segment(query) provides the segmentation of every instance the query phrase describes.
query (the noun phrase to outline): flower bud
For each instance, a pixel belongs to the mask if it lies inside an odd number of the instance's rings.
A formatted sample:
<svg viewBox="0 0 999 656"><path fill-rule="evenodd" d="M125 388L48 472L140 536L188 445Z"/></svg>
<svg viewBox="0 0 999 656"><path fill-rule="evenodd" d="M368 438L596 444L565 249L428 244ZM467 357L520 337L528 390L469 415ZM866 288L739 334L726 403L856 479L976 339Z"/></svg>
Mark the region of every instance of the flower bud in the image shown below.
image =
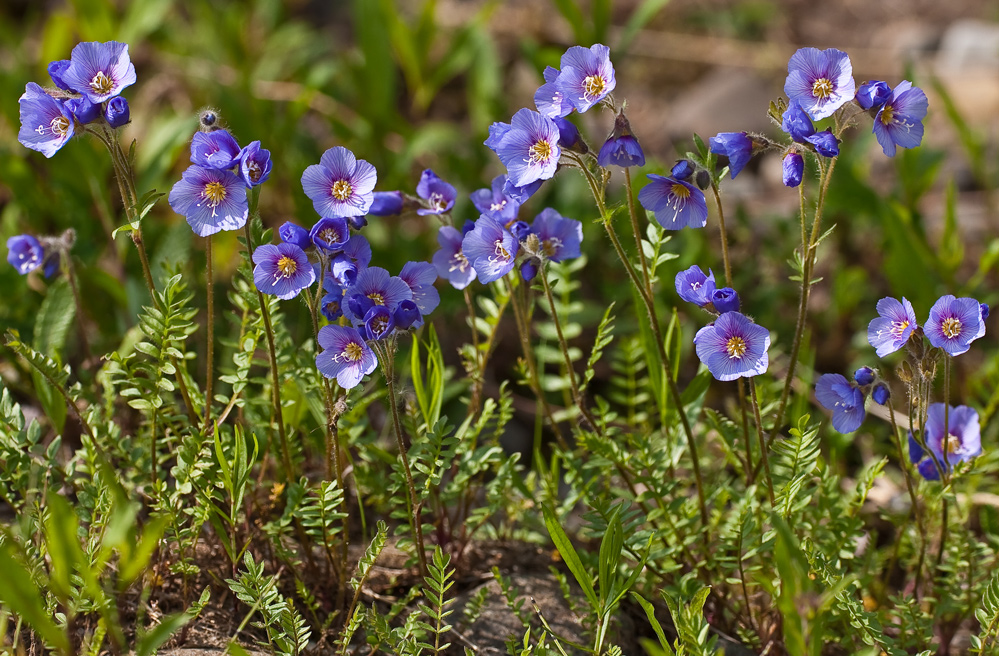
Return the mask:
<svg viewBox="0 0 999 656"><path fill-rule="evenodd" d="M875 373L872 368L865 366L855 370L854 379L860 386L866 386L872 384L875 379Z"/></svg>
<svg viewBox="0 0 999 656"><path fill-rule="evenodd" d="M117 128L123 126L129 122L130 116L129 106L126 99L120 96L116 96L108 101L105 112L105 118L108 124L113 128Z"/></svg>
<svg viewBox="0 0 999 656"><path fill-rule="evenodd" d="M644 166L645 162L644 152L639 143L631 131L630 123L622 110L615 119L615 125L611 134L602 146L598 155L598 164L603 167L612 165L624 168L635 166Z"/></svg>
<svg viewBox="0 0 999 656"><path fill-rule="evenodd" d="M726 288L716 289L711 296L711 301L715 309L719 314L723 314L727 312L738 312L740 308L740 301L738 295L734 289L727 287Z"/></svg>
<svg viewBox="0 0 999 656"><path fill-rule="evenodd" d="M414 301L406 299L400 302L394 314L394 321L396 329L404 331L409 329L415 322L419 321L422 316L418 307Z"/></svg>
<svg viewBox="0 0 999 656"><path fill-rule="evenodd" d="M54 84L59 88L63 90L70 91L71 89L70 85L63 79L63 75L67 72L71 64L71 60L58 60L50 63L47 68L50 76Z"/></svg>
<svg viewBox="0 0 999 656"><path fill-rule="evenodd" d="M86 124L97 120L102 114L102 109L100 104L91 102L85 95L78 98L71 98L65 102L65 106L73 115L76 121L81 124Z"/></svg>
<svg viewBox="0 0 999 656"><path fill-rule="evenodd" d="M885 103L891 96L891 89L888 84L882 81L872 81L863 83L857 90L855 98L862 109L869 110L873 108L876 109Z"/></svg>
<svg viewBox="0 0 999 656"><path fill-rule="evenodd" d="M697 187L703 191L709 187L711 183L711 178L710 173L706 170L702 169L698 170L695 176L695 180Z"/></svg>
<svg viewBox="0 0 999 656"><path fill-rule="evenodd" d="M397 215L402 211L403 205L403 197L401 191L390 191L388 192L374 192L373 197L373 201L368 211L369 215L384 216Z"/></svg>
<svg viewBox="0 0 999 656"><path fill-rule="evenodd" d="M804 170L804 161L802 156L796 152L788 152L785 156L783 162L783 182L785 186L793 188L797 187L801 184Z"/></svg>
<svg viewBox="0 0 999 656"><path fill-rule="evenodd" d="M519 242L525 240L531 233L530 225L523 221L518 220L511 223L508 227L508 229Z"/></svg>
<svg viewBox="0 0 999 656"><path fill-rule="evenodd" d="M534 279L538 271L538 260L531 258L526 260L521 264L520 271L523 279L528 282Z"/></svg>
<svg viewBox="0 0 999 656"><path fill-rule="evenodd" d="M885 405L888 401L890 397L890 391L884 383L880 383L874 387L872 394L873 400L880 405Z"/></svg>
<svg viewBox="0 0 999 656"><path fill-rule="evenodd" d="M314 245L308 231L302 227L292 222L287 222L278 229L278 235L283 242L293 244L304 250L306 250Z"/></svg>
<svg viewBox="0 0 999 656"><path fill-rule="evenodd" d="M562 148L583 154L588 153L588 148L575 124L563 117L556 117L552 119L558 128L559 134L558 145Z"/></svg>
<svg viewBox="0 0 999 656"><path fill-rule="evenodd" d="M679 180L688 180L693 174L695 169L690 161L685 159L682 159L677 161L671 170L671 176Z"/></svg>

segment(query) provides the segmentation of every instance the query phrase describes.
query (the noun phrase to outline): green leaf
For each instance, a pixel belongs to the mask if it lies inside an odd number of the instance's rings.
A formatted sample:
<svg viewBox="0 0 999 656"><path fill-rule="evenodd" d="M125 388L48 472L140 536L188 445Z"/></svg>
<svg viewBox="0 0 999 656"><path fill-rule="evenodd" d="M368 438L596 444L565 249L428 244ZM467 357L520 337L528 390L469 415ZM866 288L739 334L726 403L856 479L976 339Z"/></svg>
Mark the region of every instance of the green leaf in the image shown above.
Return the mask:
<svg viewBox="0 0 999 656"><path fill-rule="evenodd" d="M594 612L598 612L601 607L600 601L597 597L591 577L584 567L577 553L567 535L562 528L556 515L547 505L543 504L544 523L559 553L583 591Z"/></svg>
<svg viewBox="0 0 999 656"><path fill-rule="evenodd" d="M3 572L3 585L0 585L0 604L18 615L48 644L60 651L68 653L71 648L70 639L64 630L57 626L45 608L40 587L14 555L12 541L6 540L0 544L0 572Z"/></svg>

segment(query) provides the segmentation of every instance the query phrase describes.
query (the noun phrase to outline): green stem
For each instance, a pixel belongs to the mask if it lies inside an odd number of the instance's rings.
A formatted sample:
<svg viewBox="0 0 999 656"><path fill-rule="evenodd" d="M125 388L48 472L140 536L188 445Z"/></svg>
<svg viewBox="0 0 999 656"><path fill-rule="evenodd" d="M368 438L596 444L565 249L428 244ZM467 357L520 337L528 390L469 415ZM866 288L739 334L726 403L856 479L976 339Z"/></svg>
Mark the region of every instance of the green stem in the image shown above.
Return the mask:
<svg viewBox="0 0 999 656"><path fill-rule="evenodd" d="M775 505L775 496L773 484L766 447L764 433L756 387L754 378L750 378L749 384L752 400L752 405L757 426L757 431L761 448L761 458L764 468L771 506Z"/></svg>
<svg viewBox="0 0 999 656"><path fill-rule="evenodd" d="M206 239L205 249L206 259L207 334L206 374L204 424L206 433L209 429L211 424L214 379L213 371L214 363L214 290L213 261L213 239L210 234Z"/></svg>
<svg viewBox="0 0 999 656"><path fill-rule="evenodd" d="M472 385L471 398L468 409L468 416L478 413L481 406L481 398L484 380L484 358L480 350L480 343L475 311L469 288L466 286L463 291L468 314L468 320L471 328L473 349L475 356L475 370Z"/></svg>
<svg viewBox="0 0 999 656"><path fill-rule="evenodd" d="M624 167L625 179L625 185L630 219L635 238L637 251L641 265L645 287L649 295L653 294L650 273L642 244L641 233L636 206L635 205L630 168Z"/></svg>

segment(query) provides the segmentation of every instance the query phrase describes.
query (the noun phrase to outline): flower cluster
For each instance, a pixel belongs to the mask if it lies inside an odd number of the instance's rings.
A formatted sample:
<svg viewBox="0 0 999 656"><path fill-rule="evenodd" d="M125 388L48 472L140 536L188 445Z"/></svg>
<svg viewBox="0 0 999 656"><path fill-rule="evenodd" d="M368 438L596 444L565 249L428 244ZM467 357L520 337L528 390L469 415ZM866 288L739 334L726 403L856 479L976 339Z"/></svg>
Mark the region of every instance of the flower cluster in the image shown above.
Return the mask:
<svg viewBox="0 0 999 656"><path fill-rule="evenodd" d="M735 290L728 287L717 289L711 269L706 276L699 266L695 265L678 273L675 278L675 288L681 298L718 316L717 320L699 330L694 338L695 349L698 356L717 380L728 381L743 377L751 377L764 373L769 366L768 351L771 342L769 331L753 322L750 318L740 313L740 300Z"/></svg>
<svg viewBox="0 0 999 656"><path fill-rule="evenodd" d="M60 259L60 249L53 244L53 240L45 238L39 239L31 235L24 234L11 237L7 240L8 255L7 260L21 275L25 275L41 267L45 277L50 277L58 270Z"/></svg>
<svg viewBox="0 0 999 656"><path fill-rule="evenodd" d="M254 141L242 149L234 137L223 128L194 133L190 147L192 165L182 174L182 179L174 185L169 196L169 202L174 211L184 216L197 236L207 237L223 230L239 230L246 224L248 208L246 191L266 181L270 175L272 164L269 151L261 148L260 141Z"/></svg>
<svg viewBox="0 0 999 656"><path fill-rule="evenodd" d="M652 181L639 192L638 199L643 208L653 212L658 223L666 230L679 230L686 227L703 228L707 221L707 209L705 197L701 190L687 181L694 174L694 167L686 160L682 160L673 167L670 177L653 174L646 175Z"/></svg>
<svg viewBox="0 0 999 656"><path fill-rule="evenodd" d="M886 404L890 397L890 389L878 376L874 369L864 366L855 371L852 383L840 374L825 374L820 377L815 387L816 398L821 406L832 412L832 422L834 429L841 433L850 433L856 431L865 420L865 400L869 396L880 405Z"/></svg>
<svg viewBox="0 0 999 656"><path fill-rule="evenodd" d="M950 406L945 409L944 403L936 403L929 406L921 440L910 431L909 436L909 459L926 480L939 480L942 473L949 474L959 462L969 461L982 453L979 417L975 410L966 406Z"/></svg>
<svg viewBox="0 0 999 656"><path fill-rule="evenodd" d="M106 43L85 42L75 45L70 59L51 62L47 68L55 88L44 88L33 82L29 82L19 100L21 126L18 135L19 142L26 147L41 152L49 159L88 124L99 122L116 129L129 122L129 109L127 101L120 95L125 88L136 82L136 71L129 57L127 44L111 41Z"/></svg>
<svg viewBox="0 0 999 656"><path fill-rule="evenodd" d="M912 305L903 297L902 301L889 297L881 299L877 305L878 317L871 321L868 328L868 339L880 358L911 344L913 354L917 356L922 354L921 338L914 344L913 339L925 334L932 347L940 349L951 356L959 355L969 350L971 342L983 336L985 332L985 321L989 313L989 307L972 298L957 298L952 295L945 295L937 300L931 308L926 322L921 328L917 323Z"/></svg>

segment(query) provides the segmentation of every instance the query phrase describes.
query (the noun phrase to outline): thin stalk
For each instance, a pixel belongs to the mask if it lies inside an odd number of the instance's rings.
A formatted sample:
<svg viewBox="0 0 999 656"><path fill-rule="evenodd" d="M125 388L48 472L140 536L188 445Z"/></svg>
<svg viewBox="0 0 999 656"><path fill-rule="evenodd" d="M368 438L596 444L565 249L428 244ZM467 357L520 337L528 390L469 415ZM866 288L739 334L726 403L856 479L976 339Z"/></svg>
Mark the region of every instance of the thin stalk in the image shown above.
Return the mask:
<svg viewBox="0 0 999 656"><path fill-rule="evenodd" d="M761 459L763 463L765 472L771 506L775 505L775 496L772 478L768 460L760 409L755 382L754 378L750 378L749 384L752 398L752 405L754 412L761 449Z"/></svg>
<svg viewBox="0 0 999 656"><path fill-rule="evenodd" d="M732 283L732 278L725 223L723 207L721 202L719 189L716 183L712 180L711 189L717 211L719 222L720 236L724 269L727 286L731 287Z"/></svg>
<svg viewBox="0 0 999 656"><path fill-rule="evenodd" d="M651 296L652 293L651 278L647 262L642 245L641 232L638 218L637 209L635 205L630 168L624 167L625 181L625 185L630 219L636 242L636 247L642 268L643 278L646 289Z"/></svg>
<svg viewBox="0 0 999 656"><path fill-rule="evenodd" d="M468 320L471 328L473 349L475 354L475 376L473 380L472 393L468 409L468 416L476 414L479 410L481 405L481 398L484 379L484 360L483 355L480 351L480 343L474 306L471 297L470 291L467 286L464 289L464 297L468 313Z"/></svg>
<svg viewBox="0 0 999 656"><path fill-rule="evenodd" d="M206 261L207 329L206 382L204 421L206 432L211 424L211 417L214 381L213 369L214 351L214 287L213 264L213 238L210 234L206 239L205 249Z"/></svg>

